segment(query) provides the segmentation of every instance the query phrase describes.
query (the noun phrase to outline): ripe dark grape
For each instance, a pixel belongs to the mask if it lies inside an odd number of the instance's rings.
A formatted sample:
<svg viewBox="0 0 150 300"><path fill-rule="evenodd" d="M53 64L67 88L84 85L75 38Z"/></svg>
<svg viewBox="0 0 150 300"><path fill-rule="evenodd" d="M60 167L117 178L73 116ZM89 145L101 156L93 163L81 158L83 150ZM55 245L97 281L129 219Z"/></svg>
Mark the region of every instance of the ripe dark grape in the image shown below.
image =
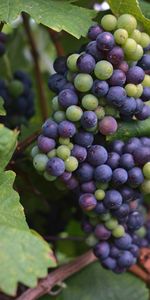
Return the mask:
<svg viewBox="0 0 150 300"><path fill-rule="evenodd" d="M78 145L74 145L73 150L72 148L71 154L78 159L79 162L83 162L86 158L87 156L87 152L86 148L83 147Z"/></svg>
<svg viewBox="0 0 150 300"><path fill-rule="evenodd" d="M111 231L107 229L104 225L100 224L98 224L95 228L94 233L97 239L101 240L105 240L109 239L111 235Z"/></svg>
<svg viewBox="0 0 150 300"><path fill-rule="evenodd" d="M115 140L111 145L111 150L119 154L120 156L123 152L123 149L125 144L124 143L122 140Z"/></svg>
<svg viewBox="0 0 150 300"><path fill-rule="evenodd" d="M96 126L97 122L97 118L96 114L92 111L85 111L82 116L81 119L81 124L84 129L88 129L93 127Z"/></svg>
<svg viewBox="0 0 150 300"><path fill-rule="evenodd" d="M118 66L123 62L124 58L124 53L122 48L117 46L116 46L108 53L107 57L108 61L114 65L114 66Z"/></svg>
<svg viewBox="0 0 150 300"><path fill-rule="evenodd" d="M112 168L110 169L116 169L118 167L120 160L120 155L118 153L114 152L110 152L109 154L108 152L108 159L106 163Z"/></svg>
<svg viewBox="0 0 150 300"><path fill-rule="evenodd" d="M143 90L143 92L141 96L141 99L145 102L150 100L150 87L144 87Z"/></svg>
<svg viewBox="0 0 150 300"><path fill-rule="evenodd" d="M80 183L84 182L87 182L93 179L94 170L92 166L90 164L86 163L82 163L79 167L77 171L76 172L78 179L82 182Z"/></svg>
<svg viewBox="0 0 150 300"><path fill-rule="evenodd" d="M140 60L138 62L138 66L142 68L144 71L148 71L149 73L150 69L150 55L148 54L144 54Z"/></svg>
<svg viewBox="0 0 150 300"><path fill-rule="evenodd" d="M114 170L112 176L112 180L114 184L118 186L123 184L127 181L128 177L128 174L126 170L122 168L118 168Z"/></svg>
<svg viewBox="0 0 150 300"><path fill-rule="evenodd" d="M41 135L38 137L38 146L40 150L44 153L47 153L53 149L54 149L56 144L55 140Z"/></svg>
<svg viewBox="0 0 150 300"><path fill-rule="evenodd" d="M83 210L89 211L91 210L96 206L97 202L94 196L92 195L94 194L86 193L82 195L81 195L79 199L79 204Z"/></svg>
<svg viewBox="0 0 150 300"><path fill-rule="evenodd" d="M48 119L43 125L42 128L42 132L44 136L52 138L56 138L58 135L58 124L54 121L52 119Z"/></svg>
<svg viewBox="0 0 150 300"><path fill-rule="evenodd" d="M59 176L63 174L65 170L65 166L63 160L59 159L61 158L54 157L54 158L49 159L47 165L47 167L46 168L49 173L53 176Z"/></svg>
<svg viewBox="0 0 150 300"><path fill-rule="evenodd" d="M133 263L134 261L132 253L129 251L125 251L121 254L120 255L118 259L118 263L120 267L124 267L126 268L130 267Z"/></svg>
<svg viewBox="0 0 150 300"><path fill-rule="evenodd" d="M143 225L144 221L143 217L141 213L137 211L133 211L135 212L132 212L129 214L127 224L129 228L130 229L134 231L137 230Z"/></svg>
<svg viewBox="0 0 150 300"><path fill-rule="evenodd" d="M116 87L111 87L108 92L107 97L106 97L109 103L118 107L121 107L123 104L126 98L126 93L125 89L119 86L114 86Z"/></svg>
<svg viewBox="0 0 150 300"><path fill-rule="evenodd" d="M78 58L77 62L77 66L80 72L85 73L92 73L92 72L94 69L95 65L95 61L92 55L88 54L83 54Z"/></svg>
<svg viewBox="0 0 150 300"><path fill-rule="evenodd" d="M123 237L115 239L115 244L119 249L124 250L125 250L129 249L132 243L132 239L130 235L129 234L125 234Z"/></svg>
<svg viewBox="0 0 150 300"><path fill-rule="evenodd" d="M132 168L130 171L129 169L128 176L129 184L133 187L137 187L139 185L144 181L144 177L142 172L140 168L139 167L136 167Z"/></svg>
<svg viewBox="0 0 150 300"><path fill-rule="evenodd" d="M61 56L57 58L56 59L54 62L53 66L55 71L60 74L64 74L67 70L67 66L66 64L67 60L65 56Z"/></svg>
<svg viewBox="0 0 150 300"><path fill-rule="evenodd" d="M111 210L117 209L121 206L122 202L122 197L120 193L116 190L110 190L106 192L104 200L104 205L107 207L105 208L113 209Z"/></svg>
<svg viewBox="0 0 150 300"><path fill-rule="evenodd" d="M118 69L117 69L115 70L114 70L112 75L109 80L109 85L114 86L122 86L124 85L126 81L126 77L124 72L122 70Z"/></svg>
<svg viewBox="0 0 150 300"><path fill-rule="evenodd" d="M72 105L76 105L78 103L78 99L77 94L73 91L69 89L65 89L61 91L58 96L58 100L60 105L64 108L66 108Z"/></svg>
<svg viewBox="0 0 150 300"><path fill-rule="evenodd" d="M90 193L94 193L96 189L95 182L94 181L91 181L83 183L81 185L81 190L84 192Z"/></svg>
<svg viewBox="0 0 150 300"><path fill-rule="evenodd" d="M91 146L94 140L93 134L91 133L86 132L82 131L80 131L76 133L74 137L75 143L77 143L79 145L87 148Z"/></svg>
<svg viewBox="0 0 150 300"><path fill-rule="evenodd" d="M127 82L135 84L139 84L140 83L144 80L145 73L144 73L143 69L138 66L133 66L135 67L131 67L128 71L126 75L127 79Z"/></svg>
<svg viewBox="0 0 150 300"><path fill-rule="evenodd" d="M87 155L88 162L94 166L97 166L105 163L108 157L108 155L106 149L102 146L96 145L91 146L88 150L88 157Z"/></svg>
<svg viewBox="0 0 150 300"><path fill-rule="evenodd" d="M112 49L114 45L115 44L113 35L111 33L107 32L102 32L104 33L100 33L97 37L96 41L97 43L97 47L102 51L108 51Z"/></svg>
<svg viewBox="0 0 150 300"><path fill-rule="evenodd" d="M118 127L118 125L115 119L116 118L114 118L110 116L107 116L103 118L99 123L99 129L100 133L107 136L108 135L110 135L116 132Z"/></svg>
<svg viewBox="0 0 150 300"><path fill-rule="evenodd" d="M97 36L104 31L103 30L98 24L94 24L96 25L93 25L89 28L88 33L88 38L91 40L96 40Z"/></svg>
<svg viewBox="0 0 150 300"><path fill-rule="evenodd" d="M97 48L97 44L96 41L91 41L93 42L88 43L86 47L86 53L90 54L91 55L95 58L96 61L100 60L104 58L104 55L102 51L101 51Z"/></svg>
<svg viewBox="0 0 150 300"><path fill-rule="evenodd" d="M49 77L48 84L49 88L54 92L58 93L59 92L63 89L64 86L67 82L66 78L61 74L55 73L57 74L54 74Z"/></svg>
<svg viewBox="0 0 150 300"><path fill-rule="evenodd" d="M68 138L74 136L76 132L76 128L74 124L68 121L62 121L58 126L58 131L61 137L62 137Z"/></svg>
<svg viewBox="0 0 150 300"><path fill-rule="evenodd" d="M107 93L109 89L109 86L107 82L105 81L97 80L96 79L93 83L92 91L95 96L100 97L105 96Z"/></svg>
<svg viewBox="0 0 150 300"><path fill-rule="evenodd" d="M110 252L110 248L109 243L105 242L107 241L103 241L101 242L95 245L97 246L94 247L94 251L93 249L95 255L100 259L102 259L102 260L108 257Z"/></svg>
<svg viewBox="0 0 150 300"><path fill-rule="evenodd" d="M126 153L122 155L119 162L120 166L126 169L127 170L128 170L134 167L135 163L134 162L133 154L132 156L130 153Z"/></svg>
<svg viewBox="0 0 150 300"><path fill-rule="evenodd" d="M110 181L112 176L112 171L110 167L107 165L103 164L97 167L96 168L94 174L95 180L99 182L106 183Z"/></svg>

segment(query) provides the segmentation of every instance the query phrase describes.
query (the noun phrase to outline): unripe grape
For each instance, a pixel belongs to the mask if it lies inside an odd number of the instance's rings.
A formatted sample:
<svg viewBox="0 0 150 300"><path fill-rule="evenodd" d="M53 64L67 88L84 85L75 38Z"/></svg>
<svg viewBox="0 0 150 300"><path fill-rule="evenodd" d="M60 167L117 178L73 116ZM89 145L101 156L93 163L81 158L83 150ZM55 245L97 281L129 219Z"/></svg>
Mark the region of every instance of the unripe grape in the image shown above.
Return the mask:
<svg viewBox="0 0 150 300"><path fill-rule="evenodd" d="M128 33L125 29L119 28L121 29L117 29L114 33L114 37L117 44L122 45L125 43L128 37Z"/></svg>
<svg viewBox="0 0 150 300"><path fill-rule="evenodd" d="M141 189L144 194L150 194L150 180L144 180L144 181L141 185Z"/></svg>
<svg viewBox="0 0 150 300"><path fill-rule="evenodd" d="M31 151L31 155L33 159L37 154L39 154L40 151L39 150L38 146L34 146Z"/></svg>
<svg viewBox="0 0 150 300"><path fill-rule="evenodd" d="M117 219L113 218L109 219L106 223L105 221L105 227L106 225L107 229L111 230L115 230L117 228L118 224L118 223Z"/></svg>
<svg viewBox="0 0 150 300"><path fill-rule="evenodd" d="M150 75L145 74L145 75L144 79L142 83L143 87L150 87Z"/></svg>
<svg viewBox="0 0 150 300"><path fill-rule="evenodd" d="M67 119L73 122L76 122L80 120L82 116L83 112L81 108L80 107L75 105L71 105L71 106L67 108L66 113Z"/></svg>
<svg viewBox="0 0 150 300"><path fill-rule="evenodd" d="M78 167L78 161L75 157L71 156L65 161L65 169L67 172L71 172L75 171Z"/></svg>
<svg viewBox="0 0 150 300"><path fill-rule="evenodd" d="M122 225L118 225L112 232L112 234L115 238L119 238L123 236L124 236L125 232L124 227Z"/></svg>
<svg viewBox="0 0 150 300"><path fill-rule="evenodd" d="M130 84L126 84L125 88L126 92L129 97L135 97L137 93L137 86L133 84L129 83Z"/></svg>
<svg viewBox="0 0 150 300"><path fill-rule="evenodd" d="M149 162L145 164L143 168L143 173L146 179L150 179L150 162Z"/></svg>
<svg viewBox="0 0 150 300"><path fill-rule="evenodd" d="M97 189L95 192L95 198L98 200L103 200L105 196L105 192L101 189Z"/></svg>
<svg viewBox="0 0 150 300"><path fill-rule="evenodd" d="M50 175L46 170L43 175L46 180L49 181L55 181L57 177Z"/></svg>
<svg viewBox="0 0 150 300"><path fill-rule="evenodd" d="M129 14L124 14L122 15L118 18L117 25L118 28L122 28L128 31L129 34L132 33L133 30L136 29L137 25L137 21L136 21L135 17Z"/></svg>
<svg viewBox="0 0 150 300"><path fill-rule="evenodd" d="M64 145L62 145L58 147L56 151L57 156L62 159L65 160L69 157L71 153L70 149L66 146Z"/></svg>
<svg viewBox="0 0 150 300"><path fill-rule="evenodd" d="M83 74L81 73L77 75L74 80L74 84L77 90L81 92L86 92L88 91L92 88L93 82L92 76L88 74Z"/></svg>
<svg viewBox="0 0 150 300"><path fill-rule="evenodd" d="M133 31L130 36L130 37L136 41L138 44L140 42L141 38L141 32L137 29L133 30Z"/></svg>
<svg viewBox="0 0 150 300"><path fill-rule="evenodd" d="M91 94L89 94L85 95L82 99L82 104L83 108L85 108L87 110L95 110L97 108L98 104L98 100L95 96Z"/></svg>
<svg viewBox="0 0 150 300"><path fill-rule="evenodd" d="M40 172L45 171L48 160L48 159L47 155L43 154L38 154L34 157L33 162L33 164L36 170Z"/></svg>
<svg viewBox="0 0 150 300"><path fill-rule="evenodd" d="M66 138L60 137L59 139L59 143L63 145L69 145L70 141L70 138Z"/></svg>
<svg viewBox="0 0 150 300"><path fill-rule="evenodd" d="M94 72L96 77L101 80L106 80L110 78L112 76L113 72L113 68L112 64L105 60L102 60L98 62L95 67Z"/></svg>
<svg viewBox="0 0 150 300"><path fill-rule="evenodd" d="M74 72L78 71L77 64L77 59L78 59L80 55L78 54L73 54L69 56L67 60L67 65L70 71Z"/></svg>
<svg viewBox="0 0 150 300"><path fill-rule="evenodd" d="M143 32L141 34L141 38L139 43L143 48L147 47L150 43L150 37L147 33Z"/></svg>
<svg viewBox="0 0 150 300"><path fill-rule="evenodd" d="M101 20L101 24L106 31L112 31L116 28L117 24L117 20L116 17L110 14L108 14L104 16Z"/></svg>
<svg viewBox="0 0 150 300"><path fill-rule="evenodd" d="M54 120L58 123L63 122L61 121L65 120L65 112L60 110L61 111L56 111L53 116Z"/></svg>
<svg viewBox="0 0 150 300"><path fill-rule="evenodd" d="M124 44L123 47L125 54L128 56L132 55L136 50L137 46L137 43L135 42L136 41L130 38L128 38Z"/></svg>
<svg viewBox="0 0 150 300"><path fill-rule="evenodd" d="M55 149L51 150L51 151L47 153L48 158L51 158L56 156L56 149Z"/></svg>

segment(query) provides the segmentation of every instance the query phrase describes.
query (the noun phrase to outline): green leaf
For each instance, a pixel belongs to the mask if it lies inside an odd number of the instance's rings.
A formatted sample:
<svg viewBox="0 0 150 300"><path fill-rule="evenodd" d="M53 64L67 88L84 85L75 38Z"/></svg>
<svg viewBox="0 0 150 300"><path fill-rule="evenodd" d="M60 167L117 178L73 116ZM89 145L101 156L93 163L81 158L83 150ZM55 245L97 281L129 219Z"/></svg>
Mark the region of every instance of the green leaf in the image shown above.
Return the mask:
<svg viewBox="0 0 150 300"><path fill-rule="evenodd" d="M19 197L18 193L14 191L12 187L15 179L15 175L12 171L8 171L0 174L0 242L0 263L1 267L0 278L0 288L5 294L15 295L17 287L17 283L20 282L30 287L34 287L37 283L37 279L41 278L46 276L48 267L54 267L56 263L51 250L46 242L40 237L34 233L30 231L26 222L25 219L23 208L19 202Z"/></svg>
<svg viewBox="0 0 150 300"><path fill-rule="evenodd" d="M113 273L109 270L108 271L102 268L98 262L96 262L89 266L85 269L81 271L66 281L67 287L63 291L57 298L59 300L74 300L78 299L85 300L121 300L125 300L129 299L136 300L138 299L147 300L149 299L149 292L144 282L139 279L131 274L125 273L121 275L117 275ZM44 298L40 298L40 300L44 300Z"/></svg>
<svg viewBox="0 0 150 300"><path fill-rule="evenodd" d="M85 36L87 32L89 27L92 23L92 18L96 17L96 13L92 10L77 6L70 3L73 1L51 0L47 1L47 0L0 0L0 20L5 22L10 23L23 11L28 13L34 18L37 23L41 23L57 31L64 30L78 38L81 36Z"/></svg>
<svg viewBox="0 0 150 300"><path fill-rule="evenodd" d="M140 7L138 0L108 0L108 2L113 13L118 15L122 14L127 13L134 15L138 21L142 23L143 26L148 33L150 33L150 20L144 16L144 15Z"/></svg>
<svg viewBox="0 0 150 300"><path fill-rule="evenodd" d="M146 18L150 19L150 2L143 0L139 0L139 4L142 11L145 17L148 17Z"/></svg>
<svg viewBox="0 0 150 300"><path fill-rule="evenodd" d="M130 138L136 136L136 137L145 136L149 136L150 138L150 118L146 119L148 120L141 121L133 120L129 122L124 122L120 123L118 129L116 133L107 137L108 142L109 141L112 141L116 139L119 139L126 140Z"/></svg>
<svg viewBox="0 0 150 300"><path fill-rule="evenodd" d="M1 171L6 167L8 163L11 158L14 151L17 143L17 139L18 133L17 131L12 131L7 128L2 125L4 124L0 124L0 171Z"/></svg>
<svg viewBox="0 0 150 300"><path fill-rule="evenodd" d="M4 101L2 97L0 97L0 116L5 116L6 114L6 112L3 105L4 105Z"/></svg>

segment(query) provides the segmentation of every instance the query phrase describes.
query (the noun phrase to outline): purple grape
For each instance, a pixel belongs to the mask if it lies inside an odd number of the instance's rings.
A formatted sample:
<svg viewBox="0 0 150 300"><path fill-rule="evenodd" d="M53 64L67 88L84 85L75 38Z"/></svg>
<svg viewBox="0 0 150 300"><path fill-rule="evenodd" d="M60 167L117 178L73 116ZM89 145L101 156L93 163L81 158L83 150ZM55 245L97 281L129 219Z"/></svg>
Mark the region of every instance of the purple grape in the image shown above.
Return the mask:
<svg viewBox="0 0 150 300"><path fill-rule="evenodd" d="M132 212L129 214L127 224L129 229L135 231L139 229L141 229L139 228L143 225L144 221L143 217L141 213L137 211L133 211L135 212Z"/></svg>
<svg viewBox="0 0 150 300"><path fill-rule="evenodd" d="M136 112L136 106L137 108L136 104L136 100L132 97L126 97L126 98L123 103L120 109L120 112L124 115L126 116L134 114L135 110Z"/></svg>
<svg viewBox="0 0 150 300"><path fill-rule="evenodd" d="M54 139L49 138L42 135L41 134L38 138L38 147L42 152L47 153L53 149L55 148L56 143Z"/></svg>
<svg viewBox="0 0 150 300"><path fill-rule="evenodd" d="M54 121L51 119L47 119L49 120L46 120L42 127L42 134L47 137L54 138L56 138L58 135L58 124Z"/></svg>
<svg viewBox="0 0 150 300"><path fill-rule="evenodd" d="M123 237L119 238L116 238L115 240L115 244L118 248L122 250L126 250L130 248L132 243L132 239L130 235L126 233Z"/></svg>
<svg viewBox="0 0 150 300"><path fill-rule="evenodd" d="M101 262L103 267L107 268L105 269L114 270L116 268L117 264L116 260L114 258L108 257L105 259L101 261L103 262Z"/></svg>
<svg viewBox="0 0 150 300"><path fill-rule="evenodd" d="M94 210L95 213L100 214L104 214L108 213L108 211L105 206L104 207L103 201L99 201L96 206Z"/></svg>
<svg viewBox="0 0 150 300"><path fill-rule="evenodd" d="M96 244L93 250L94 253L96 257L98 257L100 259L104 259L108 257L110 252L110 246L108 242L104 241L101 241L103 242L98 242L100 243Z"/></svg>
<svg viewBox="0 0 150 300"><path fill-rule="evenodd" d="M105 163L108 157L108 155L106 149L102 146L98 145L95 145L91 146L88 150L88 157L87 155L88 162L94 166L96 166L101 165Z"/></svg>
<svg viewBox="0 0 150 300"><path fill-rule="evenodd" d="M137 149L141 147L141 143L139 139L135 137L131 138L130 138L123 148L123 152L126 153L126 152L131 154Z"/></svg>
<svg viewBox="0 0 150 300"><path fill-rule="evenodd" d="M83 162L85 160L87 156L87 152L86 148L79 145L74 145L74 146L71 152L72 156L76 157L79 162Z"/></svg>
<svg viewBox="0 0 150 300"><path fill-rule="evenodd" d="M60 136L65 138L69 138L74 136L76 132L76 128L74 124L70 122L65 120L65 121L60 122L58 126L58 131Z"/></svg>
<svg viewBox="0 0 150 300"><path fill-rule="evenodd" d="M67 82L66 78L61 74L56 74L58 73L51 75L49 78L48 83L49 89L56 93L58 93L62 90L64 86Z"/></svg>
<svg viewBox="0 0 150 300"><path fill-rule="evenodd" d="M140 140L143 146L150 147L150 138L146 137L141 137Z"/></svg>
<svg viewBox="0 0 150 300"><path fill-rule="evenodd" d="M115 140L111 145L111 150L119 154L120 156L122 154L124 146L125 145L123 141L119 140Z"/></svg>
<svg viewBox="0 0 150 300"><path fill-rule="evenodd" d="M82 54L81 57L80 55L77 61L77 66L80 72L85 73L92 73L93 69L94 71L95 65L95 60L92 55L85 53L86 54Z"/></svg>
<svg viewBox="0 0 150 300"><path fill-rule="evenodd" d="M87 221L89 220L84 220L82 223L82 228L85 233L92 233L93 229L93 226Z"/></svg>
<svg viewBox="0 0 150 300"><path fill-rule="evenodd" d="M89 164L84 162L85 163L80 164L80 165L76 172L78 178L81 183L83 182L87 182L92 180L93 178L94 171L93 167Z"/></svg>
<svg viewBox="0 0 150 300"><path fill-rule="evenodd" d="M144 177L142 171L139 167L135 167L131 169L130 169L128 173L128 179L129 183L132 187L136 187L143 183L144 179Z"/></svg>
<svg viewBox="0 0 150 300"><path fill-rule="evenodd" d="M106 191L105 197L103 201L105 206L106 206L106 208L114 210L114 209L118 209L121 206L122 202L122 197L120 193L116 190L108 190L110 191Z"/></svg>
<svg viewBox="0 0 150 300"><path fill-rule="evenodd" d="M81 190L86 193L94 193L96 189L96 187L94 181L90 181L88 182L82 183L81 186Z"/></svg>
<svg viewBox="0 0 150 300"><path fill-rule="evenodd" d="M114 152L110 152L109 154L108 152L108 159L106 163L112 168L110 169L114 169L118 167L120 159L120 155L118 153Z"/></svg>
<svg viewBox="0 0 150 300"><path fill-rule="evenodd" d="M128 174L126 170L122 168L118 168L114 170L112 176L112 180L114 184L118 186L123 184L127 181L128 177Z"/></svg>
<svg viewBox="0 0 150 300"><path fill-rule="evenodd" d="M118 107L121 107L123 104L126 98L126 92L124 88L119 86L115 86L110 88L106 97L109 103Z"/></svg>
<svg viewBox="0 0 150 300"><path fill-rule="evenodd" d="M137 245L133 244L131 244L131 247L129 249L132 254L134 257L138 257L139 255L139 247Z"/></svg>
<svg viewBox="0 0 150 300"><path fill-rule="evenodd" d="M124 52L122 48L118 46L114 46L116 47L112 47L114 48L108 53L107 58L108 61L115 66L117 66L121 64L123 62L124 58Z"/></svg>
<svg viewBox="0 0 150 300"><path fill-rule="evenodd" d="M120 166L126 169L127 170L128 170L134 167L135 164L134 161L133 155L129 153L126 153L122 155L119 162Z"/></svg>
<svg viewBox="0 0 150 300"><path fill-rule="evenodd" d="M79 204L83 210L89 211L94 209L97 203L96 199L93 194L89 193L84 193L86 194L81 195L79 199Z"/></svg>
<svg viewBox="0 0 150 300"><path fill-rule="evenodd" d="M105 81L95 80L93 84L92 91L93 94L98 97L101 97L106 95L109 89L109 86L107 82Z"/></svg>
<svg viewBox="0 0 150 300"><path fill-rule="evenodd" d="M137 114L136 113L136 118L139 120L144 120L150 117L150 106L146 105L145 104L141 112Z"/></svg>
<svg viewBox="0 0 150 300"><path fill-rule="evenodd" d="M128 72L129 67L126 61L123 61L118 65L118 69L122 70L125 74Z"/></svg>
<svg viewBox="0 0 150 300"><path fill-rule="evenodd" d="M104 31L103 30L98 24L97 24L95 24L91 26L88 31L88 38L91 40L96 40L97 36Z"/></svg>
<svg viewBox="0 0 150 300"><path fill-rule="evenodd" d="M97 118L96 114L92 111L85 111L82 116L81 119L81 124L84 129L88 129L93 127L96 126L97 122Z"/></svg>
<svg viewBox="0 0 150 300"><path fill-rule="evenodd" d="M150 161L150 148L145 146L142 146L136 149L135 150L133 153L134 159L137 164L141 166L142 166L146 163Z"/></svg>
<svg viewBox="0 0 150 300"><path fill-rule="evenodd" d="M106 183L110 181L112 176L112 172L111 168L107 165L103 164L104 165L101 165L97 167L96 168L94 172L94 176L96 181L104 183Z"/></svg>
<svg viewBox="0 0 150 300"><path fill-rule="evenodd" d="M141 68L138 66L134 66L130 68L129 69L126 75L127 81L127 82L135 84L140 84L144 79L145 73L142 68Z"/></svg>
<svg viewBox="0 0 150 300"><path fill-rule="evenodd" d="M102 32L104 33L100 33L97 37L96 41L98 49L100 49L102 51L109 51L113 48L115 43L114 38L112 34L108 32Z"/></svg>
<svg viewBox="0 0 150 300"><path fill-rule="evenodd" d="M141 113L143 109L144 105L143 101L139 98L137 98L136 101L136 106L135 115Z"/></svg>
<svg viewBox="0 0 150 300"><path fill-rule="evenodd" d="M114 86L122 86L124 85L126 80L126 76L124 72L119 69L115 69L117 70L114 70L112 75L108 81L109 83L109 85Z"/></svg>
<svg viewBox="0 0 150 300"><path fill-rule="evenodd" d="M148 54L144 54L140 60L138 62L138 66L140 66L143 70L148 71L150 71L150 55Z"/></svg>
<svg viewBox="0 0 150 300"><path fill-rule="evenodd" d="M134 259L132 258L134 258L131 252L127 251L125 251L121 253L119 257L117 263L118 261L119 266L122 267L128 268L134 263Z"/></svg>
<svg viewBox="0 0 150 300"><path fill-rule="evenodd" d="M115 119L116 118L114 118L110 116L107 116L103 118L99 123L99 129L100 133L106 136L109 135L113 134L117 131L118 127L118 125Z"/></svg>
<svg viewBox="0 0 150 300"><path fill-rule="evenodd" d="M63 90L66 89L72 90L74 93L76 91L74 85L70 82L68 82L64 85Z"/></svg>
<svg viewBox="0 0 150 300"><path fill-rule="evenodd" d="M130 209L129 210L129 205L125 203L123 203L118 209L114 211L114 215L118 218L121 219L128 216Z"/></svg>
<svg viewBox="0 0 150 300"><path fill-rule="evenodd" d="M97 44L96 41L93 41L89 43L88 44L86 47L86 53L90 54L91 55L95 58L96 61L102 60L104 57L104 55L102 51L101 51L97 48Z"/></svg>
<svg viewBox="0 0 150 300"><path fill-rule="evenodd" d="M46 167L47 171L53 176L59 176L63 174L65 170L65 165L63 161L62 159L61 161L61 159L57 157L52 157L54 158L49 159Z"/></svg>
<svg viewBox="0 0 150 300"><path fill-rule="evenodd" d="M71 177L67 182L66 185L69 190L73 190L78 187L79 184L77 179L75 177Z"/></svg>
<svg viewBox="0 0 150 300"><path fill-rule="evenodd" d="M81 131L80 131L76 133L74 137L74 139L75 143L79 145L87 148L91 146L94 140L94 137L92 133Z"/></svg>
<svg viewBox="0 0 150 300"><path fill-rule="evenodd" d="M110 251L110 256L113 258L118 258L118 257L120 253L120 251L116 246L112 245L111 244Z"/></svg>
<svg viewBox="0 0 150 300"><path fill-rule="evenodd" d="M72 178L72 173L68 172L65 171L60 177L60 178L62 181L67 182L69 179L70 181L71 176Z"/></svg>
<svg viewBox="0 0 150 300"><path fill-rule="evenodd" d="M67 70L67 66L66 64L67 58L64 56L59 56L61 57L57 57L54 62L53 66L55 71L60 74L64 74Z"/></svg>
<svg viewBox="0 0 150 300"><path fill-rule="evenodd" d="M94 232L95 235L97 239L101 240L105 240L109 239L111 235L111 231L106 228L103 224L100 224L96 225Z"/></svg>
<svg viewBox="0 0 150 300"><path fill-rule="evenodd" d="M65 89L61 91L58 96L58 100L60 105L64 108L66 108L72 105L76 105L78 102L78 97L76 93L72 90L68 89Z"/></svg>
<svg viewBox="0 0 150 300"><path fill-rule="evenodd" d="M150 100L150 87L144 87L143 90L143 92L141 96L141 99L145 102Z"/></svg>

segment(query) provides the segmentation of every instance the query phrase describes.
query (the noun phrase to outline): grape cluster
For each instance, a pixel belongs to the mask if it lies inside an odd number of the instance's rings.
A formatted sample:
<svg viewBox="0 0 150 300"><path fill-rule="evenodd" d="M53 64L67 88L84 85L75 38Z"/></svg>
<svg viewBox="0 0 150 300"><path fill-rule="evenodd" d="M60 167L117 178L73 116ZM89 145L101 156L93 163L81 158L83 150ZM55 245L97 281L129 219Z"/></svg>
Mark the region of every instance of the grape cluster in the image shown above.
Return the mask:
<svg viewBox="0 0 150 300"><path fill-rule="evenodd" d="M29 119L34 115L34 93L32 89L32 83L27 73L24 72L20 70L19 70L14 73L13 78L11 81L6 81L2 79L0 79L0 95L4 100L4 107L7 113L6 117L0 117L0 122L4 123L7 127L12 128L18 127L22 124L26 124Z"/></svg>
<svg viewBox="0 0 150 300"><path fill-rule="evenodd" d="M79 200L79 204L87 216L84 226L85 232L93 232L98 242L94 248L94 253L105 267L119 273L124 271L137 261L140 245L137 232L145 228L142 207L143 194L150 194L150 139L146 137L140 138L132 138L126 143L120 140L116 140L111 145L107 144L106 137L116 132L118 127L118 121L123 120L135 119L144 120L150 116L150 106L144 103L150 100L150 78L149 74L150 56L147 51L150 43L149 35L136 29L137 25L136 19L132 15L124 14L117 19L114 15L106 15L102 18L100 26L96 24L89 29L88 36L91 41L78 52L65 57L60 57L55 60L54 65L55 74L50 76L48 84L50 89L56 94L52 101L53 116L43 124L41 134L38 138L37 145L32 150L33 164L36 170L49 181L54 181L61 187L65 186L76 194Z"/></svg>

